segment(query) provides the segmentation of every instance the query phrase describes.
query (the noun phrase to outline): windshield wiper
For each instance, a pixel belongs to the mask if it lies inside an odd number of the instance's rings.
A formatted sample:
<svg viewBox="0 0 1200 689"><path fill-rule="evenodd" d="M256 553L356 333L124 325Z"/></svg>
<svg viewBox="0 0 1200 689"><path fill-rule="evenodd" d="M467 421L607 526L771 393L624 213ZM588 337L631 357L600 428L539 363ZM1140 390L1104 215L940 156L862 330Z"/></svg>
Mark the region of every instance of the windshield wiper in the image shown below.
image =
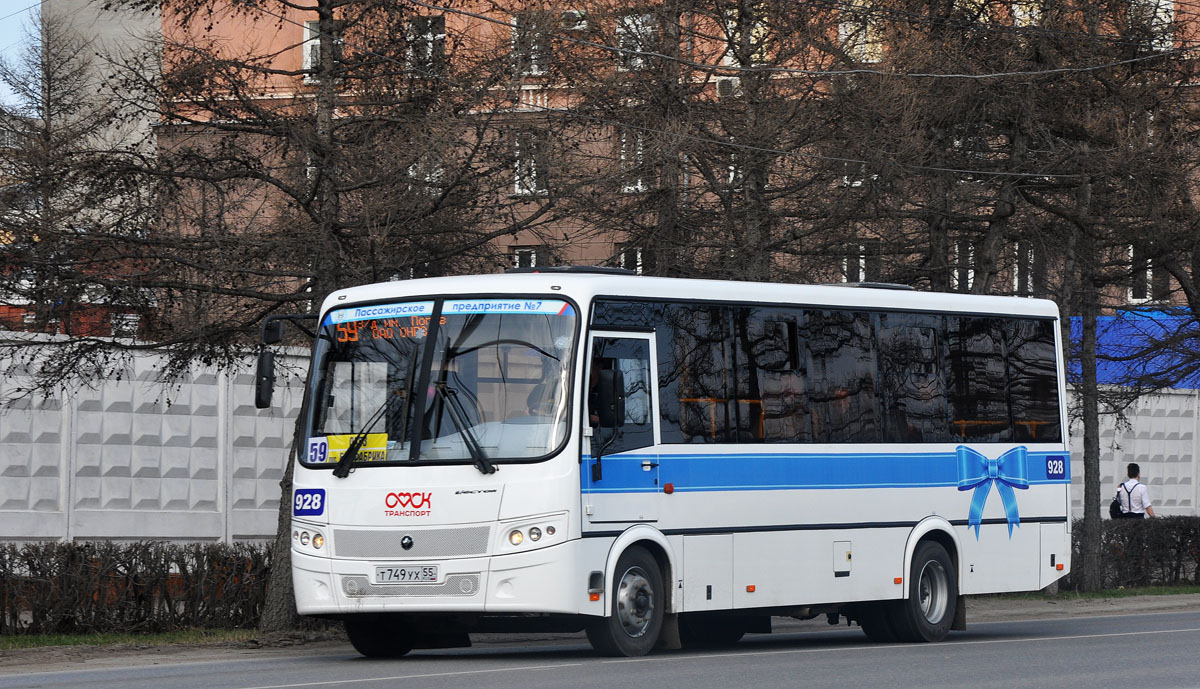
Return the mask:
<svg viewBox="0 0 1200 689"><path fill-rule="evenodd" d="M455 390L442 380L433 384L434 388L446 403L446 407L451 419L462 438L478 470L485 475L494 473L498 468L489 461L487 457L470 427L468 419Z"/></svg>
<svg viewBox="0 0 1200 689"><path fill-rule="evenodd" d="M358 453L367 439L370 430L380 419L389 405L390 399L386 399L367 421L360 432L356 433L348 445L347 449L339 459L332 472L335 478L346 478L351 471Z"/></svg>

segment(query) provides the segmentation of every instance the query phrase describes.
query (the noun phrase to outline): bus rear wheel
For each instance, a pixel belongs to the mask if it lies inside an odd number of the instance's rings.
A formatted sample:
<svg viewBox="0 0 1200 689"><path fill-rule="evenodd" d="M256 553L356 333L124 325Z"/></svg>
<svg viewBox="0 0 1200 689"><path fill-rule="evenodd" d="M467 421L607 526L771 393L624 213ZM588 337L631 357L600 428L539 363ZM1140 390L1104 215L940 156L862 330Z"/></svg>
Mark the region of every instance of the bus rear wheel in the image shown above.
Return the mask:
<svg viewBox="0 0 1200 689"><path fill-rule="evenodd" d="M586 631L590 643L601 655L630 657L646 655L657 643L665 612L665 593L661 571L657 562L651 554L641 547L634 546L626 550L618 560L610 593L611 607L609 616L597 619L588 624Z"/></svg>
<svg viewBox="0 0 1200 689"><path fill-rule="evenodd" d="M946 637L954 620L958 596L956 572L950 556L941 544L931 541L926 541L919 544L914 554L909 575L909 594L906 600L897 601L890 617L893 629L901 640L913 642L925 642L940 641Z"/></svg>
<svg viewBox="0 0 1200 689"><path fill-rule="evenodd" d="M347 635L353 647L362 655L369 658L399 658L409 653L413 647L413 640L410 632L400 619L386 617L368 617L361 619L345 619L344 624Z"/></svg>
<svg viewBox="0 0 1200 689"><path fill-rule="evenodd" d="M856 617L863 631L870 641L878 643L891 643L899 640L893 628L891 618L893 614L893 604L890 602L860 603L856 613Z"/></svg>

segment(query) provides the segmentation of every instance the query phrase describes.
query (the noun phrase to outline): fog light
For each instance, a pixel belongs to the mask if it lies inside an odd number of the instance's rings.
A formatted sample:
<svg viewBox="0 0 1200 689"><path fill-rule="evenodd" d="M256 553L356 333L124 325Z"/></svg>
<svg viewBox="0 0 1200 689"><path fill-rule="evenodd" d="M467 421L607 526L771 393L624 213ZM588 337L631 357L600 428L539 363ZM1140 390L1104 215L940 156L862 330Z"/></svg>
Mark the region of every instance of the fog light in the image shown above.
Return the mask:
<svg viewBox="0 0 1200 689"><path fill-rule="evenodd" d="M324 538L322 534L317 533L312 536L312 544L315 549L319 549L323 547L324 542Z"/></svg>
<svg viewBox="0 0 1200 689"><path fill-rule="evenodd" d="M537 541L541 539L542 533L541 529L537 527L532 527L529 531L529 536L532 541Z"/></svg>
<svg viewBox="0 0 1200 689"><path fill-rule="evenodd" d="M510 544L514 546L519 546L523 542L524 538L523 533L519 530L515 530L509 533L509 538Z"/></svg>
<svg viewBox="0 0 1200 689"><path fill-rule="evenodd" d="M308 532L301 532L300 539L300 543L305 546L309 545L310 540L310 536Z"/></svg>

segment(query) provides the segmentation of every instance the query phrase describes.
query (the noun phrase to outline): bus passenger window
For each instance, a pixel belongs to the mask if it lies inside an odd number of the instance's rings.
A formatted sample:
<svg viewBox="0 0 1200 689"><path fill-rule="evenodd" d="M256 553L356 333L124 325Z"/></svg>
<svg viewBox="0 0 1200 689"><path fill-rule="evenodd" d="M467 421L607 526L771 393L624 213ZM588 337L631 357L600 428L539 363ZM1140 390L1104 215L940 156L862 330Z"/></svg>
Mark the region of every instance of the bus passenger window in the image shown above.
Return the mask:
<svg viewBox="0 0 1200 689"><path fill-rule="evenodd" d="M874 352L870 314L865 312L822 310L805 311L809 363L808 368L809 398L812 411L813 441L820 443L875 443L880 437L877 410Z"/></svg>
<svg viewBox="0 0 1200 689"><path fill-rule="evenodd" d="M734 408L737 443L797 443L811 441L811 423L805 386L805 372L799 353L801 346L798 324L799 310L763 307L733 309L733 336L735 357L734 380L736 395Z"/></svg>
<svg viewBox="0 0 1200 689"><path fill-rule="evenodd" d="M726 324L728 309L724 306L704 304L670 304L666 306L663 324L659 331L659 353L660 423L663 443L719 443L728 441L730 399L729 374L731 353Z"/></svg>
<svg viewBox="0 0 1200 689"><path fill-rule="evenodd" d="M1015 442L1056 442L1061 440L1061 428L1059 410L1054 323L1048 319L1039 320L1013 319L1007 323L1008 365Z"/></svg>
<svg viewBox="0 0 1200 689"><path fill-rule="evenodd" d="M891 443L918 442L951 442L942 355L943 319L940 315L881 313L878 318L877 336L880 395L883 408L883 441Z"/></svg>
<svg viewBox="0 0 1200 689"><path fill-rule="evenodd" d="M947 316L947 329L949 360L949 377L947 382L951 415L951 431L956 441L993 442L1012 442L1012 432L1009 413L1007 376L1004 349L1003 321L996 318Z"/></svg>

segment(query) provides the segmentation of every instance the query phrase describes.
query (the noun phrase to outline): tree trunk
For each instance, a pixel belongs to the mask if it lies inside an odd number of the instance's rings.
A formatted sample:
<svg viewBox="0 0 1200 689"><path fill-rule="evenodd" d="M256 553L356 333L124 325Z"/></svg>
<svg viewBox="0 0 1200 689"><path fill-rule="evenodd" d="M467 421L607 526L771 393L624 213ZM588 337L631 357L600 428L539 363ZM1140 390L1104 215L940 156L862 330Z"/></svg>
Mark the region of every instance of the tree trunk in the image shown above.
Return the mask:
<svg viewBox="0 0 1200 689"><path fill-rule="evenodd" d="M1081 588L1085 591L1098 591L1102 585L1102 563L1100 550L1099 439L1099 394L1096 365L1097 329L1100 296L1096 271L1097 262L1096 249L1093 242L1085 242L1084 256L1081 262L1082 278L1080 286L1082 329L1080 360L1081 370L1080 395L1084 436L1083 440L1084 450L1083 456L1084 514L1082 525L1081 549L1082 561L1079 565Z"/></svg>
<svg viewBox="0 0 1200 689"><path fill-rule="evenodd" d="M339 38L330 0L320 0L318 4L319 60L314 114L317 134L316 150L309 153L318 164L319 236L330 247L320 255L341 257L336 228L340 217L340 199L338 193L337 166L333 159L334 144L332 130L337 99L335 76L338 65L336 53ZM302 442L305 413L302 408L294 427L292 447L280 484L281 494L270 576L265 604L259 627L260 632L283 631L296 628L302 618L297 614L290 556L291 533L292 489L295 460ZM319 304L322 298L345 281L334 268L331 275L313 281L314 304Z"/></svg>
<svg viewBox="0 0 1200 689"><path fill-rule="evenodd" d="M291 569L291 500L296 451L302 437L302 425L306 414L302 408L294 427L292 449L288 454L284 473L280 481L281 495L277 521L277 532L274 540L265 601L258 628L263 633L285 631L297 628L301 618L297 613Z"/></svg>

